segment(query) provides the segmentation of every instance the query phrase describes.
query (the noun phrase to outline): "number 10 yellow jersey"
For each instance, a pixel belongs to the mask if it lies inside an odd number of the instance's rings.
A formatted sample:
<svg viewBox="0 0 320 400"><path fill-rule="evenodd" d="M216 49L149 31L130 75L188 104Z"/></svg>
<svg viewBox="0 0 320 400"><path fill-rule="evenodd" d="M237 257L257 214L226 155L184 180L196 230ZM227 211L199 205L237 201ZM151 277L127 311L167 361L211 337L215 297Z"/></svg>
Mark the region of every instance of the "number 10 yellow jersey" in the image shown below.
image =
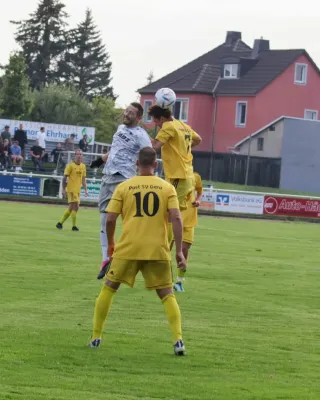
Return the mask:
<svg viewBox="0 0 320 400"><path fill-rule="evenodd" d="M121 214L123 222L121 236L115 247L113 256L115 259L136 260L171 260L168 238L168 210L173 209L179 209L179 206L176 192L173 186L169 183L155 176L136 176L120 184L115 191L109 204L106 211L118 214Z"/></svg>

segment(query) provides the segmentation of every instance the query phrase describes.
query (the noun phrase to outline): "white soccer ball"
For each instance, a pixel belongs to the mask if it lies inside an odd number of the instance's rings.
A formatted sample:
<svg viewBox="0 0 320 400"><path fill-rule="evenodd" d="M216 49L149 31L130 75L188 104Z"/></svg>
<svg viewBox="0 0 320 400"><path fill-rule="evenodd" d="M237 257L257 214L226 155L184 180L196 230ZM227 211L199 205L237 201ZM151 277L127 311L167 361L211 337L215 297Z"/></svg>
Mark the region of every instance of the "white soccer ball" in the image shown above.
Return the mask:
<svg viewBox="0 0 320 400"><path fill-rule="evenodd" d="M155 101L158 106L164 109L170 108L176 101L176 95L174 91L172 89L168 88L161 88L156 92L155 97Z"/></svg>

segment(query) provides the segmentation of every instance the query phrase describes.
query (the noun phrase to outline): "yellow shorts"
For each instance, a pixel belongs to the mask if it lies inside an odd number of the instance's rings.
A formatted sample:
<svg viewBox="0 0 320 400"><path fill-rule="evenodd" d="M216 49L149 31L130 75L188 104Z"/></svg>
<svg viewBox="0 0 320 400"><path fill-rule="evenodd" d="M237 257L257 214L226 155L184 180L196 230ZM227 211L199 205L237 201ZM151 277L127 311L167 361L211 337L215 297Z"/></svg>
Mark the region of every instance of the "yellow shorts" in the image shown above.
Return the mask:
<svg viewBox="0 0 320 400"><path fill-rule="evenodd" d="M71 193L67 193L68 198L68 202L69 204L72 203L79 203L80 205L80 193L79 193L69 192Z"/></svg>
<svg viewBox="0 0 320 400"><path fill-rule="evenodd" d="M166 260L131 260L113 259L106 277L109 281L120 283L124 283L133 288L135 282L136 276L140 270L146 283L145 284L146 288L150 290L155 289L171 288L173 285L171 262Z"/></svg>
<svg viewBox="0 0 320 400"><path fill-rule="evenodd" d="M187 209L187 202L189 197L192 193L194 189L194 178L189 178L185 179L169 179L169 181L176 189L177 194L180 208L180 210L184 210Z"/></svg>
<svg viewBox="0 0 320 400"><path fill-rule="evenodd" d="M194 240L194 227L184 227L183 230L183 242L187 243L192 245Z"/></svg>

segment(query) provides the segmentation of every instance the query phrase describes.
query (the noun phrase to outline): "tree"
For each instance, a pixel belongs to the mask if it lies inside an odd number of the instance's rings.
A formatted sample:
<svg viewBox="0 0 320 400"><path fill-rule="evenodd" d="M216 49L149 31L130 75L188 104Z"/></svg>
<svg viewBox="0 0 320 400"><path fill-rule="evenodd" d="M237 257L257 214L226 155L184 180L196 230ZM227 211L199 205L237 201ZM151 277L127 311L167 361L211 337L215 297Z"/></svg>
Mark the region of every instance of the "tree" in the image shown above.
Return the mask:
<svg viewBox="0 0 320 400"><path fill-rule="evenodd" d="M110 84L111 80L111 72L112 64L109 60L109 55L106 50L106 48L101 39L100 34L93 20L91 11L88 9L86 12L85 20L77 26L77 28L70 31L68 37L69 42L67 51L64 58L60 63L60 75L69 82L71 82L82 93L91 99L95 97L109 97L114 100L116 98L113 92L113 88Z"/></svg>
<svg viewBox="0 0 320 400"><path fill-rule="evenodd" d="M27 73L30 79L32 88L39 89L41 85L56 81L59 79L57 66L60 58L66 49L66 34L65 30L66 24L65 20L68 14L64 11L65 5L59 0L41 0L35 12L30 14L30 18L22 21L10 21L18 27L15 36L15 40L21 47L28 66Z"/></svg>
<svg viewBox="0 0 320 400"><path fill-rule="evenodd" d="M149 74L147 78L147 84L149 85L154 82L154 74L152 70L149 72Z"/></svg>
<svg viewBox="0 0 320 400"><path fill-rule="evenodd" d="M117 128L121 121L122 109L115 108L114 101L109 98L95 98L93 101L93 107L94 117L92 121L92 126L96 127L96 141L108 143L112 143L112 138L117 129Z"/></svg>
<svg viewBox="0 0 320 400"><path fill-rule="evenodd" d="M11 119L20 119L27 116L31 110L32 102L31 92L29 86L29 80L26 74L27 65L23 56L18 53L14 53L10 56L8 65L3 68L5 72L3 77L1 77L2 85L0 92L0 107L4 116Z"/></svg>
<svg viewBox="0 0 320 400"><path fill-rule="evenodd" d="M52 84L43 87L38 91L34 91L34 106L31 115L31 119L34 121L75 125L80 125L89 126L93 118L93 109L91 104L80 94L78 90L70 86L59 84Z"/></svg>

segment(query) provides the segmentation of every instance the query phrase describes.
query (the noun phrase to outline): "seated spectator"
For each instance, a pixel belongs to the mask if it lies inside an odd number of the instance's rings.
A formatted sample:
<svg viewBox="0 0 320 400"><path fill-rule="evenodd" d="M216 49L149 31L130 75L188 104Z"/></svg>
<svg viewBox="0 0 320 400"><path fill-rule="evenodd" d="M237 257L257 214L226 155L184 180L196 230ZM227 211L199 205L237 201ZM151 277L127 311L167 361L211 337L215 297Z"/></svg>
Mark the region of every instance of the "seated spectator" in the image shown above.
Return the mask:
<svg viewBox="0 0 320 400"><path fill-rule="evenodd" d="M11 128L7 125L6 124L5 129L1 134L1 137L4 142L7 139L9 142L10 144L11 140L11 134L9 130Z"/></svg>
<svg viewBox="0 0 320 400"><path fill-rule="evenodd" d="M21 148L22 153L22 157L25 157L25 153L24 148L25 150L25 146L28 142L27 135L26 131L23 130L23 126L24 125L20 124L18 129L15 131L13 140L16 141L18 141L19 145Z"/></svg>
<svg viewBox="0 0 320 400"><path fill-rule="evenodd" d="M56 165L57 170L58 172L60 165L63 170L65 163L63 159L63 151L61 143L58 143L55 149L52 150L51 155L52 157L53 155L53 161Z"/></svg>
<svg viewBox="0 0 320 400"><path fill-rule="evenodd" d="M38 170L43 171L45 170L42 164L44 155L45 153L44 149L39 145L39 140L36 140L36 143L30 150L31 155L33 163L34 163L35 170L38 171Z"/></svg>
<svg viewBox="0 0 320 400"><path fill-rule="evenodd" d="M83 135L83 137L79 142L79 148L84 152L88 152L88 148L89 144L88 141L88 137L85 133L85 135Z"/></svg>
<svg viewBox="0 0 320 400"><path fill-rule="evenodd" d="M23 158L21 154L22 151L18 141L14 141L10 148L12 153L11 158L14 166L18 166L17 169L19 168L20 171L21 167L21 166L23 162Z"/></svg>
<svg viewBox="0 0 320 400"><path fill-rule="evenodd" d="M12 168L11 155L11 151L8 139L7 139L3 141L1 137L0 138L0 163L2 167L6 170L9 168L11 169Z"/></svg>

